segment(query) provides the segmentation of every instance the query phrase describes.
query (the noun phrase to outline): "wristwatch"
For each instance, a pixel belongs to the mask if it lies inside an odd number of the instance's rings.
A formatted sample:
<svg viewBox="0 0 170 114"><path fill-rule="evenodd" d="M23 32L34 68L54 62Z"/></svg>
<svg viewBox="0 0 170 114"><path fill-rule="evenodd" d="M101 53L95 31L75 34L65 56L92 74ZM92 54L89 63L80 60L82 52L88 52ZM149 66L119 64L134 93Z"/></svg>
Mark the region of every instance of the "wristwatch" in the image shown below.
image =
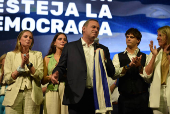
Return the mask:
<svg viewBox="0 0 170 114"><path fill-rule="evenodd" d="M25 69L20 66L17 68L17 72L21 73L26 71L25 70Z"/></svg>
<svg viewBox="0 0 170 114"><path fill-rule="evenodd" d="M30 61L27 65L28 69L30 69L33 65Z"/></svg>

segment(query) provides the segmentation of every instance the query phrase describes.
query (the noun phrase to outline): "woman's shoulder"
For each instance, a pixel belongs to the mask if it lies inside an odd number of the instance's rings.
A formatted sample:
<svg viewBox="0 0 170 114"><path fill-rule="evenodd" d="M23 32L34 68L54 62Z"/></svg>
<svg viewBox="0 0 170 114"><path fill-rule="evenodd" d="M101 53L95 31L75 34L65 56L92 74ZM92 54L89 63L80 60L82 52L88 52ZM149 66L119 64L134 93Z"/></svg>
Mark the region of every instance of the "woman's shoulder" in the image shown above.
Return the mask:
<svg viewBox="0 0 170 114"><path fill-rule="evenodd" d="M44 60L49 60L50 59L47 55L46 57L45 55Z"/></svg>
<svg viewBox="0 0 170 114"><path fill-rule="evenodd" d="M50 59L48 56L45 56L44 58L44 62L48 64Z"/></svg>
<svg viewBox="0 0 170 114"><path fill-rule="evenodd" d="M29 51L30 56L35 56L42 57L42 52L38 51L30 50Z"/></svg>
<svg viewBox="0 0 170 114"><path fill-rule="evenodd" d="M11 51L6 53L8 54L6 55L12 55L17 53L18 52Z"/></svg>
<svg viewBox="0 0 170 114"><path fill-rule="evenodd" d="M9 54L13 54L18 52L13 51L10 51L6 53Z"/></svg>
<svg viewBox="0 0 170 114"><path fill-rule="evenodd" d="M29 50L30 53L38 54L42 54L42 52L33 50Z"/></svg>
<svg viewBox="0 0 170 114"><path fill-rule="evenodd" d="M44 57L50 58L54 56L54 54L51 54Z"/></svg>

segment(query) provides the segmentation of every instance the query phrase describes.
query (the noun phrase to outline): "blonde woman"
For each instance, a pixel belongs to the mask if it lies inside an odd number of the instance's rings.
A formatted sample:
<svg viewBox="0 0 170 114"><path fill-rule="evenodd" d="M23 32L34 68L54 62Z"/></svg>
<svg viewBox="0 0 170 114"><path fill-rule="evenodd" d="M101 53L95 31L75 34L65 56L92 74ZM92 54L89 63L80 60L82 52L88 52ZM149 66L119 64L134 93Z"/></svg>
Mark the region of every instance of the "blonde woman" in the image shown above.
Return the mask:
<svg viewBox="0 0 170 114"><path fill-rule="evenodd" d="M67 43L67 38L66 34L59 32L54 37L52 42L48 53L46 57L45 55L44 62L44 76L42 80L42 83L43 85L48 83L45 95L44 108L44 113L47 114L68 114L68 108L67 106L62 104L64 92L65 86L64 80L61 81L59 85L58 84L54 85L50 82L53 69L57 66L58 63L63 49L65 44ZM44 89L43 90L44 92Z"/></svg>
<svg viewBox="0 0 170 114"><path fill-rule="evenodd" d="M4 100L5 92L6 84L5 83L1 83L3 82L4 72L4 65L6 54L3 54L0 58L0 114L5 114L5 108L2 104L3 100Z"/></svg>
<svg viewBox="0 0 170 114"><path fill-rule="evenodd" d="M6 90L5 99L4 97L3 105L5 106L6 114L39 114L40 109L40 105L43 99L43 96L40 82L43 76L43 64L42 53L38 51L32 51L31 49L34 43L33 34L30 30L24 30L19 33L19 34L17 38L17 42L14 51L8 52L6 56L4 67L4 81L9 85Z"/></svg>
<svg viewBox="0 0 170 114"><path fill-rule="evenodd" d="M149 106L153 109L153 113L156 114L169 114L170 112L170 75L168 58L166 50L170 43L170 27L168 26L163 26L157 30L157 37L158 43L160 47L157 50L155 45L153 48L153 41L151 41L149 46L150 46L151 53L150 54L148 57L147 61L147 65L144 70L144 73L147 79L148 78L150 82L151 80L150 93L149 102Z"/></svg>

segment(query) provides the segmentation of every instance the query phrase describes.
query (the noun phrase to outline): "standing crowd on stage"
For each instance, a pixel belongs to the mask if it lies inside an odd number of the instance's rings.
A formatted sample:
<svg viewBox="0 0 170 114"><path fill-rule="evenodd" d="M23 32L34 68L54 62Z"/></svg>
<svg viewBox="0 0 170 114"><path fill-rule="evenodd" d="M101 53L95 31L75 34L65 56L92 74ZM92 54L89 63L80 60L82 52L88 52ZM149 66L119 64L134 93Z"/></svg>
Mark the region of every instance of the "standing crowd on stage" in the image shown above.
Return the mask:
<svg viewBox="0 0 170 114"><path fill-rule="evenodd" d="M68 39L66 34L60 32L55 35L52 41L48 52L43 60L42 52L32 50L32 46L34 45L34 40L33 33L27 29L20 32L17 38L16 45L13 51L8 52L0 57L0 114L170 114L170 26L166 26L160 27L157 31L157 39L159 47L155 47L153 40L148 45L151 51L149 55L142 52L138 47L142 39L142 34L137 28L129 28L125 34L127 47L124 51L114 55L113 60L110 59L109 48L99 43L98 37L100 26L98 21L94 19L89 19L84 24L82 28L82 37L76 41L68 43Z"/></svg>

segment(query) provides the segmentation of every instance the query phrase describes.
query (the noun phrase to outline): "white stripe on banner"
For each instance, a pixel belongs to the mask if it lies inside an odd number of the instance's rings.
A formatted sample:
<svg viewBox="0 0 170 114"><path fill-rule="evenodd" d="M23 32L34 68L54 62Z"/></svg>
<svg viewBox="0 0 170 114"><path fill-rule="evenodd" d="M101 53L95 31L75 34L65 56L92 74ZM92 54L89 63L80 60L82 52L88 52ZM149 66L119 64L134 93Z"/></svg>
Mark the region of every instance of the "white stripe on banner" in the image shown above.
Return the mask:
<svg viewBox="0 0 170 114"><path fill-rule="evenodd" d="M102 49L98 50L97 50L95 55L94 66L93 84L94 97L94 101L95 105L96 113L102 113L112 110L112 107L110 95L110 91L107 78L107 74L104 62L104 59L103 54L104 54Z"/></svg>

